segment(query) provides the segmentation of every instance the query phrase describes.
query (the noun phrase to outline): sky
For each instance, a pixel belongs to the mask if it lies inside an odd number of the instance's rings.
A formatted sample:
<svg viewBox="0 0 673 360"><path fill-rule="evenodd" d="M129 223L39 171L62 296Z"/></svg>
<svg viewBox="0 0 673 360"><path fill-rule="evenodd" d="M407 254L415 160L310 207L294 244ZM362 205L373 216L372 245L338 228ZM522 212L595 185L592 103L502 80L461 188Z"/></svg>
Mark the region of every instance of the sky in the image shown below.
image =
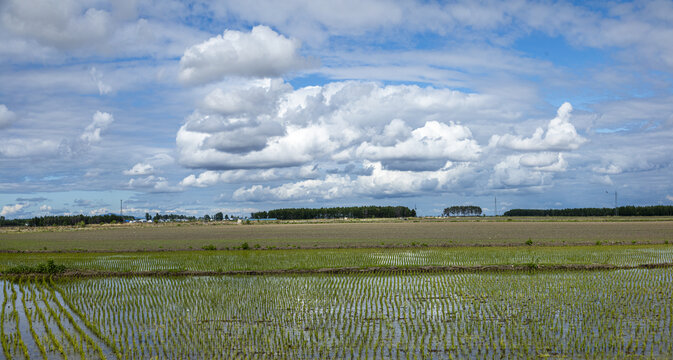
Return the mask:
<svg viewBox="0 0 673 360"><path fill-rule="evenodd" d="M50 215L123 213L142 216L146 213L200 215L220 213L243 216L273 208L375 205L400 205L416 208L419 215L437 215L452 205L478 205L488 216L514 208L613 207L616 193L619 205L673 205L673 1L458 1L454 2L365 0L212 1L132 0L0 0L0 215L8 219Z"/></svg>

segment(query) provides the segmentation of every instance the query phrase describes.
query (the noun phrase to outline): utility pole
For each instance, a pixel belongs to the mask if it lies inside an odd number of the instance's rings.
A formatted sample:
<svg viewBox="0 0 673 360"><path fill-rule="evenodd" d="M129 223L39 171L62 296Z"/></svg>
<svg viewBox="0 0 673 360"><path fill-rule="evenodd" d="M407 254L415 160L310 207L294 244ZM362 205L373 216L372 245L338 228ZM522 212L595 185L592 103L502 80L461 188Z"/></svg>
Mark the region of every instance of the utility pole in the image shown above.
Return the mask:
<svg viewBox="0 0 673 360"><path fill-rule="evenodd" d="M498 216L497 207L497 196L494 196L494 216L496 217Z"/></svg>
<svg viewBox="0 0 673 360"><path fill-rule="evenodd" d="M617 199L618 199L617 191L615 191L615 216L618 216L618 203Z"/></svg>
<svg viewBox="0 0 673 360"><path fill-rule="evenodd" d="M123 220L123 200L120 200L120 215L122 218L122 222Z"/></svg>

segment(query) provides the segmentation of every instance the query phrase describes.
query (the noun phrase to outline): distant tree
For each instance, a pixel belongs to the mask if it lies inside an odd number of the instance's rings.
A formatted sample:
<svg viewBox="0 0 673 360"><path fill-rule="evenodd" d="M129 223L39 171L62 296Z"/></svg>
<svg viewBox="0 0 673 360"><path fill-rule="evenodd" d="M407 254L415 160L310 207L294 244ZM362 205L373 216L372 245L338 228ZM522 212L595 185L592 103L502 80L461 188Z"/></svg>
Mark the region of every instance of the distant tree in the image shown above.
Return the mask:
<svg viewBox="0 0 673 360"><path fill-rule="evenodd" d="M225 215L224 218L225 220L229 220L229 215Z"/></svg>
<svg viewBox="0 0 673 360"><path fill-rule="evenodd" d="M158 213L156 213L153 220L156 222L157 222L161 219L161 215Z"/></svg>
<svg viewBox="0 0 673 360"><path fill-rule="evenodd" d="M223 219L223 213L221 212L219 212L214 215L214 220L217 221L222 221Z"/></svg>
<svg viewBox="0 0 673 360"><path fill-rule="evenodd" d="M147 221L151 220L152 216L151 218L151 215L147 212L146 211L145 218Z"/></svg>
<svg viewBox="0 0 673 360"><path fill-rule="evenodd" d="M482 210L481 207L468 205L469 206L454 206L444 209L443 216L478 216L482 214Z"/></svg>
<svg viewBox="0 0 673 360"><path fill-rule="evenodd" d="M208 222L209 221L212 219L210 217L207 213L204 217L204 221Z"/></svg>

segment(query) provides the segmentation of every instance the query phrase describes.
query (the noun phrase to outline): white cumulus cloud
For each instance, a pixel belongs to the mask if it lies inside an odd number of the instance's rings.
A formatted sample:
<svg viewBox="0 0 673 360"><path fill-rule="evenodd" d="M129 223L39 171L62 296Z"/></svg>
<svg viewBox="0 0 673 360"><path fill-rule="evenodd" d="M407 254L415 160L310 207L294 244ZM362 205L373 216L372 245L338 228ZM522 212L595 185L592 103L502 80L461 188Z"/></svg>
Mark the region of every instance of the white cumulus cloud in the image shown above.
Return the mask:
<svg viewBox="0 0 673 360"><path fill-rule="evenodd" d="M0 129L1 129L8 126L14 121L16 117L14 113L7 108L4 104L0 104Z"/></svg>
<svg viewBox="0 0 673 360"><path fill-rule="evenodd" d="M86 143L90 144L100 142L101 138L101 132L108 128L108 127L114 120L113 116L109 113L97 111L93 116L92 122L86 127L85 131L81 134L80 139Z"/></svg>
<svg viewBox="0 0 673 360"><path fill-rule="evenodd" d="M298 51L301 45L298 39L291 39L275 32L267 26L260 25L254 27L249 33L232 30L227 30L221 35L211 38L204 42L193 46L186 50L180 61L180 67L179 80L186 84L200 84L217 81L227 76L276 77L290 71L299 69L307 65L307 61L299 55Z"/></svg>
<svg viewBox="0 0 673 360"><path fill-rule="evenodd" d="M141 177L130 179L128 183L128 188L136 190L141 190L151 192L156 192L160 193L167 192L176 192L182 189L179 187L170 185L167 179L159 176L150 175L143 178Z"/></svg>
<svg viewBox="0 0 673 360"><path fill-rule="evenodd" d="M485 100L479 96L443 89L403 85L382 86L376 83L340 82L294 90L280 80L255 80L245 87L227 91L215 90L208 95L201 107L188 117L176 136L180 164L190 167L217 170L256 169L299 166L320 161L354 162L371 161L395 162L396 168L403 170L413 162L435 160L434 169L441 167L448 161L472 161L478 159L481 149L468 126L455 123L451 120L455 113L474 108L488 108Z"/></svg>
<svg viewBox="0 0 673 360"><path fill-rule="evenodd" d="M495 135L490 139L490 144L500 146L514 150L529 151L565 151L577 149L588 140L579 135L574 127L570 122L572 108L571 104L567 102L560 106L557 112L557 116L548 123L546 131L542 128L537 128L533 135L527 138L520 136L508 134L502 135Z"/></svg>
<svg viewBox="0 0 673 360"><path fill-rule="evenodd" d="M265 182L277 180L282 180L302 178L307 179L318 177L319 173L315 166L308 165L300 167L281 169L240 170L216 171L206 171L196 175L192 174L186 177L180 182L180 186L189 187L207 187L222 183L257 182Z"/></svg>
<svg viewBox="0 0 673 360"><path fill-rule="evenodd" d="M27 206L28 206L28 203L16 203L18 204L10 205L4 205L0 211L0 216L6 216L14 214L20 211Z"/></svg>
<svg viewBox="0 0 673 360"><path fill-rule="evenodd" d="M562 153L543 152L541 153L527 153L520 156L519 162L522 166L529 167L542 171L555 172L562 172L566 170L568 164L564 158Z"/></svg>
<svg viewBox="0 0 673 360"><path fill-rule="evenodd" d="M136 176L141 175L150 175L154 173L154 168L151 164L141 163L136 163L131 169L123 171L123 174L126 175Z"/></svg>
<svg viewBox="0 0 673 360"><path fill-rule="evenodd" d="M363 166L371 168L371 174L352 177L348 175L329 174L322 179L313 179L288 183L275 187L256 185L246 188L240 188L233 193L234 200L253 201L278 200L314 200L321 199L328 200L356 195L370 197L397 196L415 194L430 191L448 191L473 177L473 170L467 163L434 171L409 171L385 170L380 162L365 162Z"/></svg>
<svg viewBox="0 0 673 360"><path fill-rule="evenodd" d="M489 181L489 186L495 188L511 188L532 187L541 186L547 184L550 179L550 175L541 170L534 167L523 166L521 162L521 155L510 155L494 166L493 172Z"/></svg>
<svg viewBox="0 0 673 360"><path fill-rule="evenodd" d="M356 154L360 157L372 160L388 160L395 159L414 160L441 159L457 161L466 161L478 159L481 148L473 138L469 128L451 122L447 124L436 121L428 121L424 126L411 131L410 137L390 146L380 146L364 142L356 149ZM398 119L398 123L392 123L385 127L383 132L393 132L396 127L403 129Z"/></svg>

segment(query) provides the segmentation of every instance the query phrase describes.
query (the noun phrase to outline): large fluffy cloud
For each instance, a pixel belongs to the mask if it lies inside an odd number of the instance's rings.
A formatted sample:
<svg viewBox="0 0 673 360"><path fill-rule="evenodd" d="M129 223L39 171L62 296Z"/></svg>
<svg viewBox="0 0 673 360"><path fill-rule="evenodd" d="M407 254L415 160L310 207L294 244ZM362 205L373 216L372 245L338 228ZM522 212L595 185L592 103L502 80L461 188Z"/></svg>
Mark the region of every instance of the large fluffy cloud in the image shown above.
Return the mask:
<svg viewBox="0 0 673 360"><path fill-rule="evenodd" d="M263 77L269 77L280 76L286 72L304 67L308 62L298 54L300 43L297 39L290 39L279 34L268 27L259 25L255 27L248 33L232 30L227 30L221 35L211 38L204 42L193 46L186 50L180 61L180 70L179 79L185 84L201 84L219 80L228 75Z"/></svg>
<svg viewBox="0 0 673 360"><path fill-rule="evenodd" d="M253 81L247 88L225 91L217 89L207 96L202 106L189 117L177 134L177 142L181 163L189 167L223 170L286 167L303 165L317 161L360 162L364 160L385 162L398 161L397 167L403 170L403 162L437 160L436 170L448 161L472 161L478 159L481 149L467 126L453 122L454 114L473 108L490 106L480 97L449 90L401 85L382 86L376 83L340 82L294 90L280 80Z"/></svg>
<svg viewBox="0 0 673 360"><path fill-rule="evenodd" d="M548 123L546 131L538 127L532 136L527 138L520 136L507 134L500 136L495 134L491 139L491 144L504 147L515 150L530 151L562 151L575 150L588 140L578 134L575 128L570 122L572 108L571 104L567 102L560 106L557 112L557 116Z"/></svg>
<svg viewBox="0 0 673 360"><path fill-rule="evenodd" d="M556 175L567 171L569 165L564 152L575 150L586 141L570 122L571 104L565 103L558 109L557 116L529 137L492 134L499 129L492 127L481 138L490 138L490 146L483 148L474 136L469 123L463 124L457 120L458 114L477 111L494 114L504 107L485 95L470 94L438 88L348 81L294 89L280 79L251 80L246 86L212 90L177 133L177 143L180 163L188 167L206 169L203 173L186 176L179 184L184 187L207 187L222 183L259 183L234 191L233 198L240 201L329 199L357 196L403 196L412 194L493 188L498 189L542 186L549 184ZM313 170L308 177L295 170L312 167L318 163L323 170Z"/></svg>
<svg viewBox="0 0 673 360"><path fill-rule="evenodd" d="M389 160L394 159L415 160L442 159L460 161L477 160L481 149L473 138L469 128L451 122L447 124L436 121L428 121L424 126L411 131L410 136L402 140L397 140L394 145L375 145L365 142L358 146L356 153L359 157L375 160ZM384 134L387 139L394 138L404 127L400 120L393 122L384 128Z"/></svg>

